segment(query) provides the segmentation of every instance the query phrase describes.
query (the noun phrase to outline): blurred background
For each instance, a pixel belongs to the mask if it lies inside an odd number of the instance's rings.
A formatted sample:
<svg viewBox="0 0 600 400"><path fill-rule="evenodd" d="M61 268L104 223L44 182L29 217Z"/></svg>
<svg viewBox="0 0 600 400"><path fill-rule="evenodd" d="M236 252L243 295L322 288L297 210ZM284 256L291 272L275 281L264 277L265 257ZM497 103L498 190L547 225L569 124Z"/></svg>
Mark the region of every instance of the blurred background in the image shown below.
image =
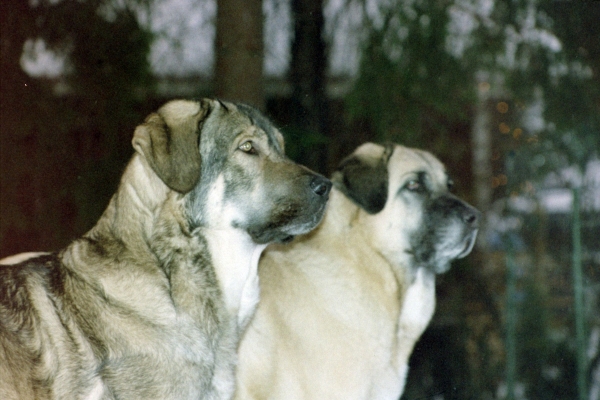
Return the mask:
<svg viewBox="0 0 600 400"><path fill-rule="evenodd" d="M169 98L214 96L250 103L267 113L285 133L288 156L329 176L340 160L365 141L391 141L432 151L446 164L460 195L484 212L485 220L475 253L455 264L438 282L438 308L431 324L416 347L404 399L600 399L600 1L509 0L1 0L0 13L0 258L17 252L58 249L91 228L117 187L119 177L132 152L130 142L135 126Z"/></svg>

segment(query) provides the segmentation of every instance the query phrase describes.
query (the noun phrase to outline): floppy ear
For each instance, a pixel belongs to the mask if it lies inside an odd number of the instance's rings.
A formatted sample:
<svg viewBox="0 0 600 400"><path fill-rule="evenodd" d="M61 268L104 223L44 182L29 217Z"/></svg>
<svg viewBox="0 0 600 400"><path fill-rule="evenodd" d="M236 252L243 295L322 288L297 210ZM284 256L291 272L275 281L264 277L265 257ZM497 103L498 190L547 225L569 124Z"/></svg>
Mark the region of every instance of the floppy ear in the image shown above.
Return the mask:
<svg viewBox="0 0 600 400"><path fill-rule="evenodd" d="M199 151L199 133L198 122L190 126L182 125L172 130L161 115L153 113L146 118L145 122L136 128L132 141L133 148L145 158L154 171L169 188L181 193L187 193L195 186L199 179L201 168L201 159Z"/></svg>
<svg viewBox="0 0 600 400"><path fill-rule="evenodd" d="M386 146L384 152L380 158L373 159L367 156L359 154L354 154L343 160L334 175L333 179L339 189L348 197L370 214L375 214L381 211L387 202L388 178L387 164L393 148Z"/></svg>

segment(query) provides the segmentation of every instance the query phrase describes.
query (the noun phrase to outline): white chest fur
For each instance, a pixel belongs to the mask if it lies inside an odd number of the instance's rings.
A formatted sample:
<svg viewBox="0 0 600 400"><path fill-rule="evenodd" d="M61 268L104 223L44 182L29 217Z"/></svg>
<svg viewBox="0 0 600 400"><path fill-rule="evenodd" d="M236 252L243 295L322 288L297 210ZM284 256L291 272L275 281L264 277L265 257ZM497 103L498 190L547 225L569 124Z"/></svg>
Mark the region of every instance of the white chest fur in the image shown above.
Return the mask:
<svg viewBox="0 0 600 400"><path fill-rule="evenodd" d="M407 289L404 296L401 311L399 317L398 331L397 364L399 379L401 383L401 391L402 393L408 369L408 361L414 346L428 325L433 315L435 308L435 274L431 271L421 267L415 271L414 281Z"/></svg>
<svg viewBox="0 0 600 400"><path fill-rule="evenodd" d="M226 306L229 312L238 317L238 326L244 328L254 312L259 298L259 283L257 271L259 258L266 245L256 245L247 233L237 229L227 229L225 230L214 230L205 236L210 250L212 262L216 273Z"/></svg>

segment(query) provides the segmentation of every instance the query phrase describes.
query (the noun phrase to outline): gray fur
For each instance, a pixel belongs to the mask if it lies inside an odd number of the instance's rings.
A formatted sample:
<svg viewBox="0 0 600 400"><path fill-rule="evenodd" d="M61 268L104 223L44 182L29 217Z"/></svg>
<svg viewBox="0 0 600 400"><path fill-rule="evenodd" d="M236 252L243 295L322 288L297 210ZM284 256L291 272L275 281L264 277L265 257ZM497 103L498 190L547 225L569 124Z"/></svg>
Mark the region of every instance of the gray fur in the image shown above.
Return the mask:
<svg viewBox="0 0 600 400"><path fill-rule="evenodd" d="M136 129L133 141L136 152L125 171L118 190L95 227L60 252L31 258L13 257L20 263L0 266L0 398L4 400L23 399L227 399L232 395L238 341L256 304L258 292L256 270L259 255L268 241L283 241L314 228L324 213L330 181L285 158L281 134L259 112L246 106L205 99L197 102L179 100L167 103ZM257 152L243 152L239 145L250 139ZM327 189L317 192L312 188L315 181Z"/></svg>

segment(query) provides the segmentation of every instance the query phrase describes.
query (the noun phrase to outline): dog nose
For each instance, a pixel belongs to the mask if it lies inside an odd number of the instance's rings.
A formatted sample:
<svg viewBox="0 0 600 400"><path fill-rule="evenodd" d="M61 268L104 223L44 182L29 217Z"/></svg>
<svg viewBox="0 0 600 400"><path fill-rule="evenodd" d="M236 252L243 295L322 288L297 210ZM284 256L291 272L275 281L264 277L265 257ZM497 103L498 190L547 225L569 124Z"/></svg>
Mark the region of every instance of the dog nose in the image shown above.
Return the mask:
<svg viewBox="0 0 600 400"><path fill-rule="evenodd" d="M327 196L330 191L332 184L329 180L321 176L315 176L310 183L310 187L313 192L319 196Z"/></svg>
<svg viewBox="0 0 600 400"><path fill-rule="evenodd" d="M470 206L464 210L462 217L463 221L468 225L473 227L477 227L480 218L480 214L481 214L478 210Z"/></svg>

